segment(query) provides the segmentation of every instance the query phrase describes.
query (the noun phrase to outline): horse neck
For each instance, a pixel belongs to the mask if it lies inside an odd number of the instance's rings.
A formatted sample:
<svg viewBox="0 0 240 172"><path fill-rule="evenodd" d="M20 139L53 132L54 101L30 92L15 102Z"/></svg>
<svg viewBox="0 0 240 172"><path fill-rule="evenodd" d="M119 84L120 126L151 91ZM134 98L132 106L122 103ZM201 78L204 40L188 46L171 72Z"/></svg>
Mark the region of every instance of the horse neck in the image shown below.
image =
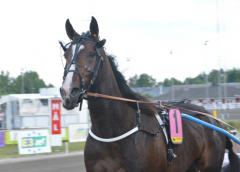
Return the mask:
<svg viewBox="0 0 240 172"><path fill-rule="evenodd" d="M90 98L88 101L89 110L92 124L92 129L94 133L101 137L112 137L117 136L135 127L136 120L135 117L136 112L132 108L127 105L127 103L114 100L110 100L99 98ZM98 76L96 80L93 88L91 91L103 94L122 97L122 94L118 85L110 64L108 60L105 60L101 68L98 73Z"/></svg>

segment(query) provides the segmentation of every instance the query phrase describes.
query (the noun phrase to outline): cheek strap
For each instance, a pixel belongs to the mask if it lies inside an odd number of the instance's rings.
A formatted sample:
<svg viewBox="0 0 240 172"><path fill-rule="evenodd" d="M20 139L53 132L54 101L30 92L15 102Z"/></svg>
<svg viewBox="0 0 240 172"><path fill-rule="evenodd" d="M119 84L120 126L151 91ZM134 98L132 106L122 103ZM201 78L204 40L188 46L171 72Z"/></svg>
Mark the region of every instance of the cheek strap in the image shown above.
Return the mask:
<svg viewBox="0 0 240 172"><path fill-rule="evenodd" d="M103 60L103 56L101 54L101 48L98 48L96 49L97 53L97 61L95 66L94 67L92 78L89 85L87 90L89 90L91 88L95 81L98 74L98 72L102 64Z"/></svg>

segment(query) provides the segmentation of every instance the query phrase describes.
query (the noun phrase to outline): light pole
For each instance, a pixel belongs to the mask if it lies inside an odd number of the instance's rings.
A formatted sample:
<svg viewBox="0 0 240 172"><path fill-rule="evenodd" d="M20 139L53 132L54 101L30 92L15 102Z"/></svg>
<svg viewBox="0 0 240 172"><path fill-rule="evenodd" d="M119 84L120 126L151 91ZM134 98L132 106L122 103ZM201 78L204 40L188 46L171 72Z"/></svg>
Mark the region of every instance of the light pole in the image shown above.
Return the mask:
<svg viewBox="0 0 240 172"><path fill-rule="evenodd" d="M209 93L208 78L208 74L206 71L205 78L206 92L206 100L210 99L209 98ZM208 52L208 47L207 46L209 42L209 40L205 40L203 45L204 45L206 50L204 51L207 52ZM208 61L207 58L207 54L209 53L205 53L206 62ZM209 104L209 101L208 102Z"/></svg>
<svg viewBox="0 0 240 172"><path fill-rule="evenodd" d="M174 84L174 79L172 76L171 81L171 100L174 100L175 98L175 93L174 86L175 82ZM170 60L172 55L173 55L173 51L171 49L169 53L170 55Z"/></svg>
<svg viewBox="0 0 240 172"><path fill-rule="evenodd" d="M21 93L24 94L25 93L25 89L24 86L25 88L24 81L24 68L22 68L21 71Z"/></svg>

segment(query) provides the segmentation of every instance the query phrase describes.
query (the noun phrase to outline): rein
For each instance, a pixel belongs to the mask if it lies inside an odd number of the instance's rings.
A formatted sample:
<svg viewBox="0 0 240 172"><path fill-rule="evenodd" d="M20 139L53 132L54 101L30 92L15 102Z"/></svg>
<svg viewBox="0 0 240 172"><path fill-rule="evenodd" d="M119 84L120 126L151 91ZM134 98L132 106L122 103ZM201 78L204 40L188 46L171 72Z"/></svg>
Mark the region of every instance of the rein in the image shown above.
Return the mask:
<svg viewBox="0 0 240 172"><path fill-rule="evenodd" d="M137 103L146 104L154 104L159 105L158 103L152 102L142 101L136 100L125 98L114 96L107 95L98 93L86 92L87 96L98 98L102 98L106 99L115 100L127 102Z"/></svg>
<svg viewBox="0 0 240 172"><path fill-rule="evenodd" d="M90 92L86 92L85 94L90 97L100 98L112 100L119 101L121 101L133 103L148 104L152 104L160 107L161 108L169 110L169 109L173 108L177 108L181 110L189 111L195 113L208 117L217 121L233 129L235 129L234 127L223 121L219 119L212 116L208 113L203 112L189 109L184 108L171 105L168 104L164 105L160 102L151 102L135 100L131 99L125 98L114 96L107 95L103 94Z"/></svg>

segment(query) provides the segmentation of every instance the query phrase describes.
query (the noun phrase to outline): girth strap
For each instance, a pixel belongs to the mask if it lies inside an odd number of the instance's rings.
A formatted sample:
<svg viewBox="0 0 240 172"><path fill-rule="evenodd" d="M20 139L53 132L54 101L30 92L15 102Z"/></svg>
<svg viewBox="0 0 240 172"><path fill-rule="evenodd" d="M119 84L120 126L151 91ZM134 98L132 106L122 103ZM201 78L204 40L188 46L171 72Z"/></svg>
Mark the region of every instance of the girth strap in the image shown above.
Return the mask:
<svg viewBox="0 0 240 172"><path fill-rule="evenodd" d="M103 142L115 142L123 139L129 136L138 131L139 131L139 129L136 125L136 127L127 132L122 135L112 138L102 138L95 135L92 131L93 130L89 130L89 133L91 137L98 141Z"/></svg>
<svg viewBox="0 0 240 172"><path fill-rule="evenodd" d="M167 145L169 143L169 139L167 133L165 125L162 120L160 116L158 115L160 114L155 114L155 116L160 126L163 131L166 143Z"/></svg>

